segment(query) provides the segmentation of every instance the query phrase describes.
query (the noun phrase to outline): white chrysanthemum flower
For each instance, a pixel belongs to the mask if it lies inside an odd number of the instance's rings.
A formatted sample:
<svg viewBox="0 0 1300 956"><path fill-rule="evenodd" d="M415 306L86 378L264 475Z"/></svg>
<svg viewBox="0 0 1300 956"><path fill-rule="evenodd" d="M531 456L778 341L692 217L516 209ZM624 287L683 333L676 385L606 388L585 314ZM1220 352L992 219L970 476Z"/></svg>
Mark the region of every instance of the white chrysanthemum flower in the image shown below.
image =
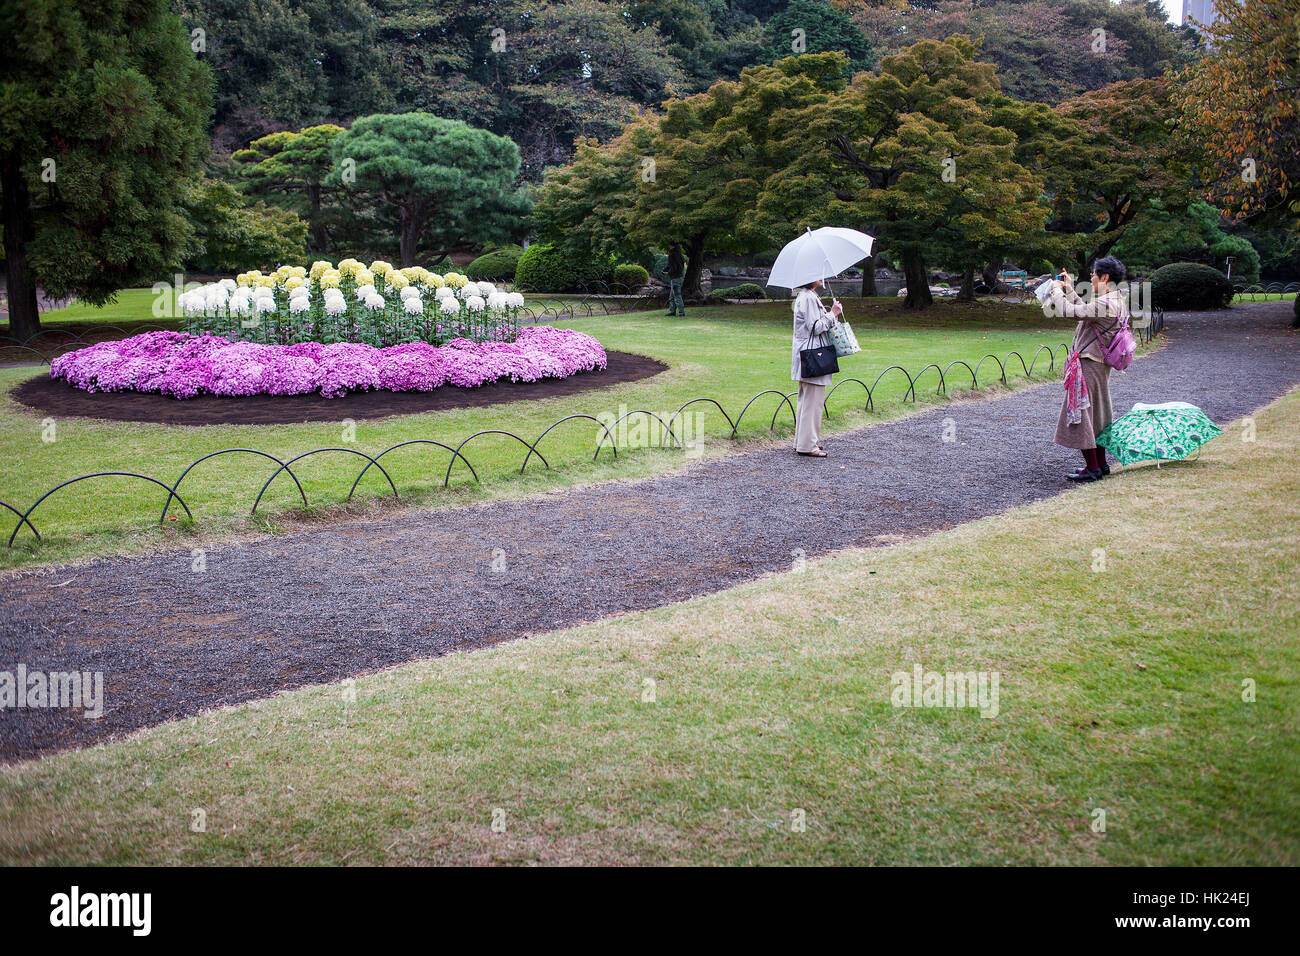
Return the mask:
<svg viewBox="0 0 1300 956"><path fill-rule="evenodd" d="M255 300L256 311L261 312L270 312L275 311L276 305L273 299L263 298L259 298Z"/></svg>
<svg viewBox="0 0 1300 956"><path fill-rule="evenodd" d="M385 308L385 299L376 293L368 296L364 299L364 303L368 309L373 311Z"/></svg>
<svg viewBox="0 0 1300 956"><path fill-rule="evenodd" d="M233 292L237 287L236 281L225 277L215 284L228 292Z"/></svg>
<svg viewBox="0 0 1300 956"><path fill-rule="evenodd" d="M340 296L335 298L330 297L326 297L324 301L324 307L327 313L334 315L342 314L346 309L346 304L342 297Z"/></svg>
<svg viewBox="0 0 1300 956"><path fill-rule="evenodd" d="M467 281L460 290L462 297L467 298L470 296L479 294L479 287L477 283L472 281Z"/></svg>
<svg viewBox="0 0 1300 956"><path fill-rule="evenodd" d="M356 298L360 301L364 301L370 297L376 294L376 289L372 284L358 286L355 291Z"/></svg>
<svg viewBox="0 0 1300 956"><path fill-rule="evenodd" d="M407 296L402 299L402 304L405 311L411 314L421 314L423 311L423 301L417 296Z"/></svg>
<svg viewBox="0 0 1300 956"><path fill-rule="evenodd" d="M507 294L508 298L507 307L516 308L524 306L524 296L518 292L512 292Z"/></svg>
<svg viewBox="0 0 1300 956"><path fill-rule="evenodd" d="M420 298L420 289L416 286L408 285L400 289L400 297L403 299L416 298Z"/></svg>
<svg viewBox="0 0 1300 956"><path fill-rule="evenodd" d="M487 297L486 302L488 309L497 310L505 308L508 303L508 297L506 293L493 291Z"/></svg>
<svg viewBox="0 0 1300 956"><path fill-rule="evenodd" d="M467 297L466 302L467 307L472 311L483 311L485 307L485 300L480 296L475 294Z"/></svg>
<svg viewBox="0 0 1300 956"><path fill-rule="evenodd" d="M437 288L435 295L442 300L454 298L456 292L451 287L443 285Z"/></svg>
<svg viewBox="0 0 1300 956"><path fill-rule="evenodd" d="M446 314L454 314L458 312L460 308L460 302L453 296L440 297L440 311Z"/></svg>
<svg viewBox="0 0 1300 956"><path fill-rule="evenodd" d="M289 306L290 313L300 313L309 311L310 307L310 301L305 297L296 297L290 299Z"/></svg>
<svg viewBox="0 0 1300 956"><path fill-rule="evenodd" d="M485 281L479 281L478 284L479 294L486 296L498 291L493 283Z"/></svg>

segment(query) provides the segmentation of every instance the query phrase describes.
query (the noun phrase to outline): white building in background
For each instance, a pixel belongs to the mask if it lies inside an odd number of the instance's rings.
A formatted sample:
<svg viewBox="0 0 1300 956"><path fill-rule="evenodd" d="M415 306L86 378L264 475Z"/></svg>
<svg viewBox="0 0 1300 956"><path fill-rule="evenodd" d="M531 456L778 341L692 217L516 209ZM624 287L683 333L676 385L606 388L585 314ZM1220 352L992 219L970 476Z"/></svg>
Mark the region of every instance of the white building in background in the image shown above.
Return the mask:
<svg viewBox="0 0 1300 956"><path fill-rule="evenodd" d="M1219 20L1220 17L1213 0L1184 0L1183 5L1181 24L1187 24L1193 19L1202 26L1207 26Z"/></svg>

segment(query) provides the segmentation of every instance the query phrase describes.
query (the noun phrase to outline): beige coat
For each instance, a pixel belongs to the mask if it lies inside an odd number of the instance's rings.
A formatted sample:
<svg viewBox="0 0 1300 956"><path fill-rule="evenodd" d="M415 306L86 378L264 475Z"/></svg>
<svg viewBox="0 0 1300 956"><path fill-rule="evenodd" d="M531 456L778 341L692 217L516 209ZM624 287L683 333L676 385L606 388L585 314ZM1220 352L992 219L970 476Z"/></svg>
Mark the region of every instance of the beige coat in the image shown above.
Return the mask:
<svg viewBox="0 0 1300 956"><path fill-rule="evenodd" d="M1070 351L1079 351L1080 357L1104 363L1103 347L1110 344L1118 327L1118 320L1123 311L1122 293L1113 288L1105 294L1089 300L1082 297L1073 289L1063 292L1056 288L1044 304L1044 312L1051 316L1065 316L1079 319Z"/></svg>
<svg viewBox="0 0 1300 956"><path fill-rule="evenodd" d="M836 317L824 308L816 291L809 289L800 289L793 303L792 380L805 382L815 385L827 386L831 385L832 375L826 375L804 380L801 375L800 350L831 344L827 334L836 323Z"/></svg>

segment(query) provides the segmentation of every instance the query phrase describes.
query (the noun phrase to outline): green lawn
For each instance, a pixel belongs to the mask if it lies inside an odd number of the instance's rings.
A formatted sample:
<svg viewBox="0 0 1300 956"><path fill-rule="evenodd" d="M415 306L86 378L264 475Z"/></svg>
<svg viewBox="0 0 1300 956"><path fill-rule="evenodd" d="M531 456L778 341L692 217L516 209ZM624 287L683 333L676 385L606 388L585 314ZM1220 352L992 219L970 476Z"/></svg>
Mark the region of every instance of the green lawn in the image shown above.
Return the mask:
<svg viewBox="0 0 1300 956"><path fill-rule="evenodd" d="M136 324L168 324L177 320L174 288L170 286L159 294L148 288L125 289L118 293L115 301L102 307L93 306L78 302L62 308L41 313L42 328L63 329L74 326L97 325L115 325L129 330ZM570 295L529 295L526 303L538 313L549 307L563 311L567 306L583 303L583 297ZM9 326L0 322L0 335L8 334ZM611 301L610 308L615 308L617 303Z"/></svg>
<svg viewBox="0 0 1300 956"><path fill-rule="evenodd" d="M1300 392L1255 415L1256 442L1231 425L1194 463L1119 471L1103 483L906 544L849 552L687 603L397 668L156 727L117 743L0 770L0 861L11 864L580 863L1297 865L1300 861L1300 579ZM919 665L930 671L995 671L1000 677L999 713L989 720L970 710L892 707L890 677ZM1094 548L1106 549L1106 570L1094 572ZM204 812L205 832L190 829L196 809Z"/></svg>
<svg viewBox="0 0 1300 956"><path fill-rule="evenodd" d="M477 431L502 427L532 440L561 416L580 413L612 415L643 408L667 418L692 397L715 397L734 418L752 396L769 387L791 392L787 304L697 308L685 319L642 313L558 322L595 335L610 349L650 355L670 364L670 370L651 379L565 398L356 422L355 448L370 455L414 437L456 444ZM312 457L296 465L313 510L299 511L292 482L282 474L268 492L256 520L248 518L252 501L275 465L251 456L225 456L200 465L180 488L197 522L157 523L165 492L133 479L94 479L62 490L43 503L32 519L46 540L39 545L25 528L11 550L0 545L0 567L170 546L189 547L235 535L273 532L339 516L395 507L381 475L372 467L351 505L343 503L362 460L342 453ZM284 458L344 441L343 422L292 425L179 427L72 419L55 422L55 442L42 441L44 415L6 398L9 388L44 370L30 368L0 368L0 501L24 509L59 482L95 471L141 471L170 484L192 460L229 447L252 447ZM644 449L591 463L599 429L581 420L552 431L540 448L554 469L548 473L535 459L521 478L522 445L502 436L481 438L465 449L484 485L475 487L462 464L455 467L449 492L441 488L449 453L416 445L383 458L407 506L435 506L538 492L575 483L642 476L683 465L682 451ZM1039 345L1054 347L1069 339L1070 329L1022 306L986 304L940 305L920 317L904 314L896 301L848 304L864 352L843 361L845 373L872 383L879 373L895 363L918 373L925 366L1019 350L1028 363ZM848 384L831 398L830 432L905 412L906 379L895 371L881 382L873 415L864 413L864 389ZM739 443L728 439L729 426L711 406L699 405L706 455L727 453L752 442L770 440L769 424L778 400L767 395L744 416ZM917 386L921 401L934 400L939 375L932 369ZM980 383L996 384L998 368L988 361L980 371ZM789 411L782 411L776 431L783 442L791 433ZM1014 387L1027 381L1015 360L1009 380ZM950 393L960 393L964 373L954 368ZM1034 372L1040 381L1050 376L1046 354Z"/></svg>
<svg viewBox="0 0 1300 956"><path fill-rule="evenodd" d="M1294 300L1296 297L1296 293L1260 293L1236 294L1233 299L1233 303L1244 303L1287 300Z"/></svg>

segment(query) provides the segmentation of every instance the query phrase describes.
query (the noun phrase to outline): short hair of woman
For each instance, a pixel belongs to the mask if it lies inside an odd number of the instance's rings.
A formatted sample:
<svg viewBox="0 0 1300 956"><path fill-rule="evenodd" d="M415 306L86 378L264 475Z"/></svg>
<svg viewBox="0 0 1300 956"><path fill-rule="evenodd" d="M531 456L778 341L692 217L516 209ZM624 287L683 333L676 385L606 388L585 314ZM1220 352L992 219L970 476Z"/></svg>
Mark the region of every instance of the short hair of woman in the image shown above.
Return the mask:
<svg viewBox="0 0 1300 956"><path fill-rule="evenodd" d="M1106 275L1113 284L1126 280L1126 269L1119 260L1112 256L1106 256L1096 259L1093 265L1093 272L1098 276Z"/></svg>

